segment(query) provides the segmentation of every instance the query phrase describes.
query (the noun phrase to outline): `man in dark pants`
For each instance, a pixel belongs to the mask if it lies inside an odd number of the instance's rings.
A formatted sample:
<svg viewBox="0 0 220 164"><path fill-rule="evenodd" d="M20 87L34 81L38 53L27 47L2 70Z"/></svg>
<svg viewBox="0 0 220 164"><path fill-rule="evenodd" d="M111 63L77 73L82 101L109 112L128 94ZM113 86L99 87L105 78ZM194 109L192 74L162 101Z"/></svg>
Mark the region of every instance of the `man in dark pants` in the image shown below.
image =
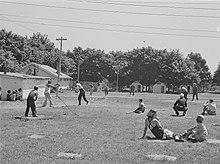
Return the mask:
<svg viewBox="0 0 220 164"><path fill-rule="evenodd" d="M187 104L187 103L184 97L184 95L182 92L180 95L180 98L176 100L175 104L174 102L174 107L173 108L177 116L179 116L179 112L177 111L183 111L183 116L185 116L187 109L188 111Z"/></svg>
<svg viewBox="0 0 220 164"><path fill-rule="evenodd" d="M132 85L130 87L130 95L131 95L135 96L134 95L135 90L134 92L135 88L135 87L136 86Z"/></svg>
<svg viewBox="0 0 220 164"><path fill-rule="evenodd" d="M192 101L194 101L194 97L196 96L196 100L198 100L198 88L195 82L193 85L193 96Z"/></svg>
<svg viewBox="0 0 220 164"><path fill-rule="evenodd" d="M28 117L29 109L30 108L31 108L32 114L33 117L37 117L36 107L35 102L36 101L38 97L38 93L37 90L38 92L38 87L34 86L34 89L30 91L30 92L27 99L27 107L25 113L25 117Z"/></svg>
<svg viewBox="0 0 220 164"><path fill-rule="evenodd" d="M78 100L79 104L77 105L81 105L81 102L82 96L83 98L87 105L89 101L87 100L85 94L85 90L84 90L82 85L77 81L76 80L76 85L79 90L79 92L80 92L78 96Z"/></svg>

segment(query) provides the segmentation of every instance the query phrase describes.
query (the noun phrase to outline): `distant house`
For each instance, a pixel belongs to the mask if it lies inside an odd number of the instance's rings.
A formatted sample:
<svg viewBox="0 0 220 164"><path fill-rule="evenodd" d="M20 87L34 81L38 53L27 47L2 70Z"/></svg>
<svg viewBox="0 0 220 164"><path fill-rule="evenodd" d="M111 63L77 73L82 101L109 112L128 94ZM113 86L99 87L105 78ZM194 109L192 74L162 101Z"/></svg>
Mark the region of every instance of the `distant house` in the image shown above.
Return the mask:
<svg viewBox="0 0 220 164"><path fill-rule="evenodd" d="M154 86L153 84L152 92L155 93L166 93L167 88L165 84L160 82L157 82Z"/></svg>
<svg viewBox="0 0 220 164"><path fill-rule="evenodd" d="M32 63L31 63L21 68L19 72L22 73L30 75L38 76L49 77L51 78L52 84L57 84L57 80L58 76L57 70L49 66L40 64ZM60 76L60 87L63 89L70 88L72 83L72 78L69 76L63 73L61 73Z"/></svg>
<svg viewBox="0 0 220 164"><path fill-rule="evenodd" d="M134 91L135 89L135 92L142 92L143 90L143 86L140 82L136 81L135 81L129 86L133 85L135 87Z"/></svg>
<svg viewBox="0 0 220 164"><path fill-rule="evenodd" d="M45 85L50 78L51 77L46 77L34 76L18 73L13 73L7 72L5 75L4 72L0 72L0 85L2 89L3 99L4 100L6 100L7 90L12 90L10 91L17 90L20 88L22 88L23 92L23 98L27 98L29 91L33 89L35 87L33 86L38 86L39 89L38 90L39 97L43 97L44 95L44 91Z"/></svg>

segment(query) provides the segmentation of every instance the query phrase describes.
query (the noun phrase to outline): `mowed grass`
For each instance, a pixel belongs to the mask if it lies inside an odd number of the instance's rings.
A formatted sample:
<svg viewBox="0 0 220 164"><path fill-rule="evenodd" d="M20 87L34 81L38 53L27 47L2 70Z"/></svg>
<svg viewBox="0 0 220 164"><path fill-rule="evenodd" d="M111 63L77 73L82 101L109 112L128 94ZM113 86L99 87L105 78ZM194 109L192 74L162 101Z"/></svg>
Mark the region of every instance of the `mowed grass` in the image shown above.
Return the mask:
<svg viewBox="0 0 220 164"><path fill-rule="evenodd" d="M114 163L131 164L154 163L170 163L165 161L153 161L147 158L146 155L155 154L162 154L177 157L177 159L174 163L185 163L189 164L206 163L220 164L220 144L211 144L206 142L200 143L190 143L188 142L178 143L171 140L167 142L150 142L146 139L138 140L142 135L147 111L151 109L157 110L160 121L164 127L176 133L181 133L196 124L195 117L202 112L203 104L210 98L214 99L217 104L217 116L205 116L204 123L209 131L208 139L220 139L220 126L213 126L212 123L216 123L220 124L220 95L204 93L199 95L199 101L191 101L192 95L188 95L189 99L188 103L189 109L185 117L174 117L172 107L179 95L170 94L136 93L135 96L130 96L129 93L110 93L105 98L104 93L99 93L95 92L93 96L86 95L89 100L89 104L85 105L83 100L82 106L77 106L77 94L73 92L60 93L60 98L66 103L64 104L59 98L53 97L54 104L53 108L37 108L38 115L53 116L53 119L47 120L37 120L27 121L16 119L13 117L24 115L26 105L26 101L22 102L0 102L1 120L1 164L67 164L78 163L93 164ZM139 98L142 98L147 108L144 114L125 114L137 108ZM71 152L80 153L84 156L80 159L70 159L56 157L61 152ZM28 138L32 134L43 135L45 138L38 139ZM36 103L38 107L43 104L43 98L39 98ZM146 135L153 136L149 130ZM81 115L76 117L73 112Z"/></svg>

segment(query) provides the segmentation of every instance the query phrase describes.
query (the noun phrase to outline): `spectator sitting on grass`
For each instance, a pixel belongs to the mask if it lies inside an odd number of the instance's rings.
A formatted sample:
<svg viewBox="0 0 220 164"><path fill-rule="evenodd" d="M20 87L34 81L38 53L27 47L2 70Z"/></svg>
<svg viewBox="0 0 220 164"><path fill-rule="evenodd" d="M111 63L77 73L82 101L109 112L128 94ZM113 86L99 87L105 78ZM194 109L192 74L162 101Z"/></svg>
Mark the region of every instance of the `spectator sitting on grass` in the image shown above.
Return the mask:
<svg viewBox="0 0 220 164"><path fill-rule="evenodd" d="M196 142L200 142L206 140L206 138L208 134L207 129L203 123L204 117L203 115L198 115L196 119L197 124L198 125L194 127L189 129L183 134L182 134L178 137L182 138L186 138L189 141Z"/></svg>
<svg viewBox="0 0 220 164"><path fill-rule="evenodd" d="M16 90L13 90L12 94L10 96L10 100L12 101L16 101Z"/></svg>
<svg viewBox="0 0 220 164"><path fill-rule="evenodd" d="M139 99L139 107L133 112L139 114L141 113L144 113L145 109L145 104L143 103L143 99Z"/></svg>
<svg viewBox="0 0 220 164"><path fill-rule="evenodd" d="M212 115L216 115L216 105L214 101L212 100L214 99L211 99L204 104L203 112L200 114L205 115L205 114Z"/></svg>
<svg viewBox="0 0 220 164"><path fill-rule="evenodd" d="M7 90L7 94L6 99L7 101L11 101L11 93L12 95L11 90Z"/></svg>
<svg viewBox="0 0 220 164"><path fill-rule="evenodd" d="M19 88L17 93L16 91L16 100L18 100L22 101L23 100L22 95L22 88L20 88Z"/></svg>
<svg viewBox="0 0 220 164"><path fill-rule="evenodd" d="M147 131L148 129L149 128L152 133L153 133L157 140L158 139L173 139L174 135L175 134L171 131L167 129L164 129L159 121L158 117L157 116L157 112L153 110L150 110L147 115L147 118L145 120L145 126L143 136L140 138L138 139L144 139Z"/></svg>

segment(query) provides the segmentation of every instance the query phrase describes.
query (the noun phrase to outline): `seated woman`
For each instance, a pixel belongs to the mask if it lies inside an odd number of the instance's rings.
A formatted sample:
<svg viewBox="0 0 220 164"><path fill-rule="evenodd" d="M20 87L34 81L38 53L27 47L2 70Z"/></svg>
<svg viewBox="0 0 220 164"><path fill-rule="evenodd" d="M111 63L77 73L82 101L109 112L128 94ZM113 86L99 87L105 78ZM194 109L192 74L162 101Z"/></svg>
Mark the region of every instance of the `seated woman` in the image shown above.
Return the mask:
<svg viewBox="0 0 220 164"><path fill-rule="evenodd" d="M202 115L206 114L211 115L216 115L216 105L214 101L212 100L214 99L210 99L210 100L206 102L203 106L204 106L203 110Z"/></svg>
<svg viewBox="0 0 220 164"><path fill-rule="evenodd" d="M150 110L147 115L147 118L145 120L145 126L143 136L140 138L138 139L142 139L145 138L146 133L148 129L149 128L152 133L153 133L157 140L158 139L173 139L174 137L174 133L171 131L167 129L164 129L159 121L159 119L157 117L157 112L153 110Z"/></svg>

